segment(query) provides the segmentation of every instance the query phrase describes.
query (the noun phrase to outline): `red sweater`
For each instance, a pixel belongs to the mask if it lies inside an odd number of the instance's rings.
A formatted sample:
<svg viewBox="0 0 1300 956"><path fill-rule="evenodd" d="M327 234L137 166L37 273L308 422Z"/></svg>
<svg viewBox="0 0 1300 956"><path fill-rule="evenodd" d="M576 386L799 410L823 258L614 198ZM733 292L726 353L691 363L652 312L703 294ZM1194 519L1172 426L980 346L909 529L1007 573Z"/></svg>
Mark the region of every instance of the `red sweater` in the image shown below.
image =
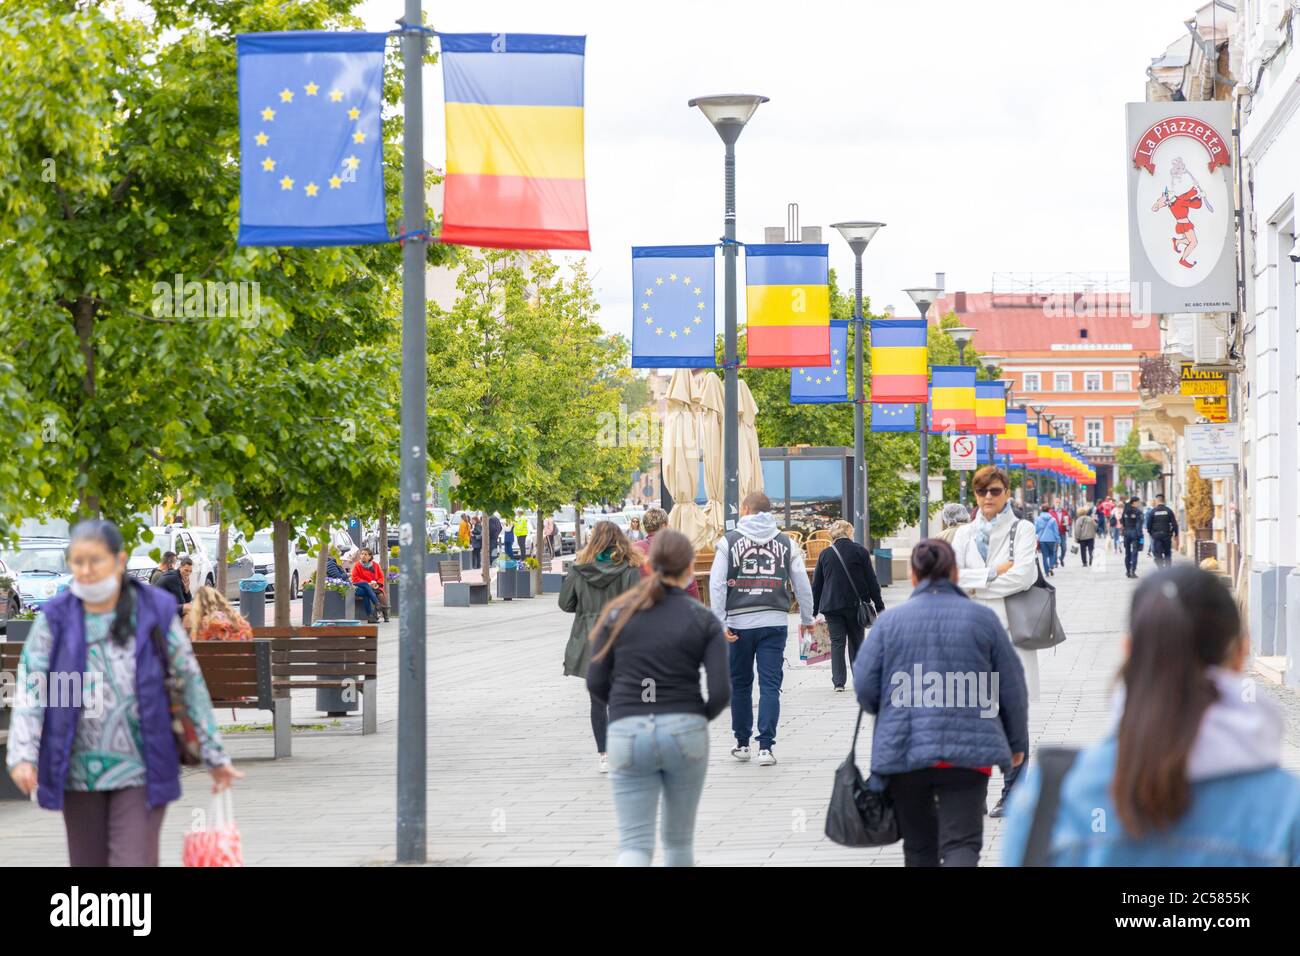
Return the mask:
<svg viewBox="0 0 1300 956"><path fill-rule="evenodd" d="M382 589L384 585L384 576L382 568L378 562L372 561L370 569L367 569L358 561L353 564L351 571L351 579L353 583L370 583L378 589Z"/></svg>
<svg viewBox="0 0 1300 956"><path fill-rule="evenodd" d="M653 533L642 540L633 542L633 546L637 548L648 558ZM693 578L685 589L688 594L697 600L701 600L697 583ZM653 571L647 559L640 567L640 573L643 578L651 575Z"/></svg>

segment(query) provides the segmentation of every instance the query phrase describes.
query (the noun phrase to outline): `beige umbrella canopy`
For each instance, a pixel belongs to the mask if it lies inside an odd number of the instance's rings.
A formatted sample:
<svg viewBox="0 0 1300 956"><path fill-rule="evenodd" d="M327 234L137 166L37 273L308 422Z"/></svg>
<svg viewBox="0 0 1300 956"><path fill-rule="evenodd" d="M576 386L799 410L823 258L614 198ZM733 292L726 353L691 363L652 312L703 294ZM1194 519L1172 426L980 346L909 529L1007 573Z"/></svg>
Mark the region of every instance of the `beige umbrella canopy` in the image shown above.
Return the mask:
<svg viewBox="0 0 1300 956"><path fill-rule="evenodd" d="M725 400L722 382L715 373L705 371L699 374L697 380L700 411L699 424L700 449L703 457L705 489L709 501L702 509L708 535L705 542L696 542L697 547L715 542L723 533L723 503L725 496L725 482L723 462L723 419Z"/></svg>
<svg viewBox="0 0 1300 956"><path fill-rule="evenodd" d="M690 369L677 369L670 380L667 399L662 456L664 484L675 505L669 516L669 526L686 534L694 540L701 531L699 511L694 502L697 492L700 455L699 444L697 397Z"/></svg>
<svg viewBox="0 0 1300 956"><path fill-rule="evenodd" d="M756 426L757 406L750 389L744 379L738 381L739 393L739 415L738 432L739 454L739 494L742 501L748 494L765 490L760 458L760 449Z"/></svg>

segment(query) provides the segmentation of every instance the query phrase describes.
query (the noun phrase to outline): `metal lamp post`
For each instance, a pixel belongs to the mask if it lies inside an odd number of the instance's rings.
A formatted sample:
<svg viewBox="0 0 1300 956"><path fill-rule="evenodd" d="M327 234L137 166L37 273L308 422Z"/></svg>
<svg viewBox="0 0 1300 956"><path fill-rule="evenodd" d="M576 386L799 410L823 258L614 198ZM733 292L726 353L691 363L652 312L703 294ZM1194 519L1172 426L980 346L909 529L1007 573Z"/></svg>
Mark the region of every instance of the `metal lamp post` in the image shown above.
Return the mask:
<svg viewBox="0 0 1300 956"><path fill-rule="evenodd" d="M966 346L972 339L976 330L962 326L946 329L947 334L953 339L959 350L958 365L964 365L964 355ZM959 500L962 504L966 504L966 473L963 469L959 474Z"/></svg>
<svg viewBox="0 0 1300 956"><path fill-rule="evenodd" d="M1048 439L1056 437L1056 432L1053 423L1055 415L1044 412L1041 419L1047 424L1047 435ZM1047 503L1051 506L1052 502L1051 498L1059 493L1055 478L1051 477L1052 491ZM1051 472L1044 472L1046 481Z"/></svg>
<svg viewBox="0 0 1300 956"><path fill-rule="evenodd" d="M869 221L853 221L833 224L850 246L855 258L855 306L854 311L855 349L854 398L855 403L854 426L854 452L855 464L853 481L855 541L868 548L867 468L865 463L864 428L863 342L864 336L864 321L862 307L862 257L867 245L884 223Z"/></svg>
<svg viewBox="0 0 1300 956"><path fill-rule="evenodd" d="M691 99L687 105L699 108L718 133L725 146L724 175L724 313L725 317L724 356L725 409L724 414L724 527L729 530L734 528L739 513L738 440L737 314L736 269L735 144L745 125L760 105L769 100L765 96L740 94L710 96Z"/></svg>
<svg viewBox="0 0 1300 956"><path fill-rule="evenodd" d="M1035 479L1035 504L1041 504L1042 498L1042 487L1043 477L1035 467L1030 469L1031 474ZM1028 406L1036 414L1036 427L1040 435L1042 434L1042 417L1045 406L1041 405Z"/></svg>
<svg viewBox="0 0 1300 956"><path fill-rule="evenodd" d="M919 524L920 536L923 540L928 537L928 444L929 422L929 402L928 397L922 407L920 434L920 509ZM911 288L904 290L913 301L920 313L922 319L926 319L931 305L942 294L942 290L932 286Z"/></svg>

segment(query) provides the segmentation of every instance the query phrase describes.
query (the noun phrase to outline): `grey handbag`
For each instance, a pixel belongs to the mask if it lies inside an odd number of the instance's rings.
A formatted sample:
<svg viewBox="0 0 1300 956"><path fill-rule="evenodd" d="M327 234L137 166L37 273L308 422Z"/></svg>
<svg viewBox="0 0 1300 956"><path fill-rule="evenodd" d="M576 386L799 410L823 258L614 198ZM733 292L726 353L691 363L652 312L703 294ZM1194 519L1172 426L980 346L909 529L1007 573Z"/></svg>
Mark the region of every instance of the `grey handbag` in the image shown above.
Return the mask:
<svg viewBox="0 0 1300 956"><path fill-rule="evenodd" d="M1014 645L1023 650L1041 650L1053 647L1063 642L1066 636L1056 611L1056 589L1045 580L1036 556L1037 581L1029 589L1004 597L1009 634ZM1019 521L1015 521L1011 530L1010 541L1010 553L1014 561L1014 548L1015 534Z"/></svg>

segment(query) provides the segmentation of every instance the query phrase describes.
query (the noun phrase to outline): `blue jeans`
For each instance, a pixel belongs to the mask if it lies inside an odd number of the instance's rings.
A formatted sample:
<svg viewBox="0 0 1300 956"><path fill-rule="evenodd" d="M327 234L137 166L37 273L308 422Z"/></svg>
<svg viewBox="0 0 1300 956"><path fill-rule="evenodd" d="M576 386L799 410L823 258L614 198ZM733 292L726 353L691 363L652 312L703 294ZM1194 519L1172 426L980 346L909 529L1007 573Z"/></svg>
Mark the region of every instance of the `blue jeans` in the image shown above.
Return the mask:
<svg viewBox="0 0 1300 956"><path fill-rule="evenodd" d="M694 865L693 839L697 809L706 774L709 748L706 717L698 714L673 713L620 718L608 726L608 756L614 803L619 831L618 866L650 866L653 857L660 793L664 798L662 841L666 866L690 866Z"/></svg>
<svg viewBox="0 0 1300 956"><path fill-rule="evenodd" d="M1045 573L1051 573L1055 566L1057 553L1058 543L1053 541L1040 540L1040 547Z"/></svg>
<svg viewBox="0 0 1300 956"><path fill-rule="evenodd" d="M760 690L760 700L758 710L758 744L760 749L771 749L775 739L780 710L780 695L783 678L784 650L787 637L787 626L732 629L739 639L729 645L729 659L732 694L731 707L733 733L740 746L749 746L754 724L752 693L756 663Z"/></svg>
<svg viewBox="0 0 1300 956"><path fill-rule="evenodd" d="M355 597L361 601L363 605L364 612L367 618L373 615L380 606L380 602L378 596L369 583L360 582L354 584Z"/></svg>
<svg viewBox="0 0 1300 956"><path fill-rule="evenodd" d="M514 542L514 535L512 531L506 531L504 537L504 545L508 558L515 559Z"/></svg>
<svg viewBox="0 0 1300 956"><path fill-rule="evenodd" d="M1063 567L1068 550L1068 538L1062 537L1058 544L1059 552L1059 558L1058 563Z"/></svg>

